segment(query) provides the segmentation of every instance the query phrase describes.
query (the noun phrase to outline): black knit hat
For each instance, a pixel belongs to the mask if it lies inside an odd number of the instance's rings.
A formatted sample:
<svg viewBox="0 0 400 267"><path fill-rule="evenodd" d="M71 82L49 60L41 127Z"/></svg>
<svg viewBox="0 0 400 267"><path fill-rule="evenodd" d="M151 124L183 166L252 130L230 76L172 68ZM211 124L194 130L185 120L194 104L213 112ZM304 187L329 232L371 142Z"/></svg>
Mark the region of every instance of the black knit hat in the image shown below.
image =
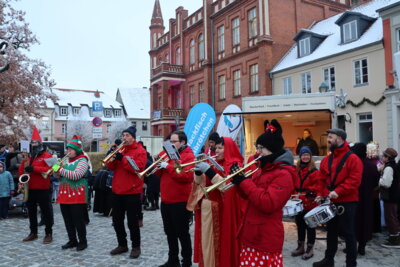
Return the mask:
<svg viewBox="0 0 400 267"><path fill-rule="evenodd" d="M262 145L263 146L273 153L275 153L283 149L284 144L284 140L282 136L282 130L281 126L278 122L277 120L273 119L270 124L268 120L267 119L264 123L265 127L265 132L257 138L256 144L258 145Z"/></svg>
<svg viewBox="0 0 400 267"><path fill-rule="evenodd" d="M356 154L360 159L362 159L366 158L367 147L366 144L359 142L360 143L356 143L350 148L352 152Z"/></svg>
<svg viewBox="0 0 400 267"><path fill-rule="evenodd" d="M136 128L133 126L131 126L129 127L123 131L123 133L126 132L130 134L133 138L136 138Z"/></svg>

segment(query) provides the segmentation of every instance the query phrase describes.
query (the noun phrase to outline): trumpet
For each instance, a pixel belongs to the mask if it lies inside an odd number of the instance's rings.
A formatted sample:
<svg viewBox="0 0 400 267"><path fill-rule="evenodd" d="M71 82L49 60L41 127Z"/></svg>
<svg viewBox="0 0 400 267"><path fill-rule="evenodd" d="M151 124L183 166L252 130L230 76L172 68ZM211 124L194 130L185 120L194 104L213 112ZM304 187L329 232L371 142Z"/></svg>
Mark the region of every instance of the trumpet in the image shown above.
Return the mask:
<svg viewBox="0 0 400 267"><path fill-rule="evenodd" d="M49 176L53 171L53 169L51 168L45 172L42 173L43 178L47 179ZM58 163L62 166L64 161L65 161L68 156L69 158L70 153L68 153L60 160L58 160Z"/></svg>
<svg viewBox="0 0 400 267"><path fill-rule="evenodd" d="M141 178L142 180L144 176L148 176L156 172L158 169L157 165L161 162L164 161L168 160L167 154L163 154L148 167L143 171L136 174ZM150 172L148 171L153 170Z"/></svg>
<svg viewBox="0 0 400 267"><path fill-rule="evenodd" d="M229 189L235 185L231 182L228 184L224 185L218 188L220 189L220 190L224 192L228 190ZM259 168L254 169L256 170L250 170L244 173L245 178L246 177L249 177L253 175L255 172L259 170Z"/></svg>
<svg viewBox="0 0 400 267"><path fill-rule="evenodd" d="M108 163L109 163L112 158L119 152L122 153L124 149L123 146L124 146L124 142L122 142L118 147L104 158L101 162L102 162L102 166L104 166Z"/></svg>
<svg viewBox="0 0 400 267"><path fill-rule="evenodd" d="M208 198L208 193L218 188L225 183L235 176L241 173L252 165L257 163L257 161L263 156L260 156L248 163L233 173L222 179L216 183L210 186L201 188L205 196ZM255 170L246 172L245 175L247 177L253 174L257 169ZM228 184L222 188L229 186L229 188L233 186L229 184Z"/></svg>
<svg viewBox="0 0 400 267"><path fill-rule="evenodd" d="M194 170L194 168L187 170L183 170L185 167L196 164L200 162L206 161L210 158L214 159L217 156L210 157L206 156L205 158L197 160L194 161L189 163L181 164L179 162L175 161L174 166L176 173L179 174L183 172L189 172Z"/></svg>

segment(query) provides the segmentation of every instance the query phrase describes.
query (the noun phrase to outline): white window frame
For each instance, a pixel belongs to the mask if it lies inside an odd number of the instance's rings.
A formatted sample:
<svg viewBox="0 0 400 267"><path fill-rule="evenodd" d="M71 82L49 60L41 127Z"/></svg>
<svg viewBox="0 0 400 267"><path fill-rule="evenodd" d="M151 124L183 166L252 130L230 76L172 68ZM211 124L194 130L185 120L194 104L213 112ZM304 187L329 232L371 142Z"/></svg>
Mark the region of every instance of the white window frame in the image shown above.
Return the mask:
<svg viewBox="0 0 400 267"><path fill-rule="evenodd" d="M199 61L203 61L205 58L205 50L204 35L201 33L198 38L198 53Z"/></svg>
<svg viewBox="0 0 400 267"><path fill-rule="evenodd" d="M363 123L372 123L372 139L373 137L373 129L374 125L373 120L373 116L372 112L367 112L363 113L358 113L357 116L357 127L358 133L357 131L358 139L361 140L361 129L360 125Z"/></svg>
<svg viewBox="0 0 400 267"><path fill-rule="evenodd" d="M115 109L114 111L114 115L116 118L121 117L121 110L119 109Z"/></svg>
<svg viewBox="0 0 400 267"><path fill-rule="evenodd" d="M137 122L136 121L132 121L131 124L134 128L135 127L137 126Z"/></svg>
<svg viewBox="0 0 400 267"><path fill-rule="evenodd" d="M67 123L63 123L62 125L61 123L61 133L64 134L66 133L67 127Z"/></svg>
<svg viewBox="0 0 400 267"><path fill-rule="evenodd" d="M398 27L395 29L396 39L396 52L400 51L400 27Z"/></svg>
<svg viewBox="0 0 400 267"><path fill-rule="evenodd" d="M60 116L68 116L68 107L60 107Z"/></svg>
<svg viewBox="0 0 400 267"><path fill-rule="evenodd" d="M232 20L232 45L235 46L240 45L240 21L239 17L237 17Z"/></svg>
<svg viewBox="0 0 400 267"><path fill-rule="evenodd" d="M224 37L225 39L224 30L224 25L223 25L219 27L218 27L217 31L218 37L218 52L222 52L225 51L225 42L223 41L225 41Z"/></svg>
<svg viewBox="0 0 400 267"><path fill-rule="evenodd" d="M237 70L233 71L233 82L234 96L240 96L241 94L241 74L240 70Z"/></svg>
<svg viewBox="0 0 400 267"><path fill-rule="evenodd" d="M80 107L74 107L72 108L73 114L74 116L78 116L80 112Z"/></svg>
<svg viewBox="0 0 400 267"><path fill-rule="evenodd" d="M219 100L224 100L226 97L226 80L225 75L222 75L218 77L218 82L219 96Z"/></svg>
<svg viewBox="0 0 400 267"><path fill-rule="evenodd" d="M309 55L311 53L310 46L310 37L309 37L299 40L299 56L302 57Z"/></svg>
<svg viewBox="0 0 400 267"><path fill-rule="evenodd" d="M330 67L323 68L323 80L326 85L328 85L330 91L334 91L336 88L336 71L334 66L328 66ZM333 69L333 73L332 75L332 71Z"/></svg>
<svg viewBox="0 0 400 267"><path fill-rule="evenodd" d="M112 110L110 109L104 109L104 117L109 118L113 117L112 116Z"/></svg>
<svg viewBox="0 0 400 267"><path fill-rule="evenodd" d="M248 38L250 39L254 38L258 35L257 22L257 8L255 7L251 9L250 9L247 14L248 16Z"/></svg>
<svg viewBox="0 0 400 267"><path fill-rule="evenodd" d="M342 29L343 27L343 43L347 43L356 40L358 35L357 30L357 20L354 20L347 23L343 24Z"/></svg>
<svg viewBox="0 0 400 267"><path fill-rule="evenodd" d="M311 93L312 89L311 84L311 72L305 72L300 75L301 85L301 92L302 94L306 94Z"/></svg>
<svg viewBox="0 0 400 267"><path fill-rule="evenodd" d="M289 95L293 93L292 78L293 77L287 77L283 78L283 86L284 84L283 88L284 88L283 94L285 95Z"/></svg>
<svg viewBox="0 0 400 267"><path fill-rule="evenodd" d="M259 91L258 82L258 64L254 64L250 66L250 92L252 93L257 92Z"/></svg>
<svg viewBox="0 0 400 267"><path fill-rule="evenodd" d="M194 39L191 39L189 45L189 64L192 65L195 63L195 43Z"/></svg>
<svg viewBox="0 0 400 267"><path fill-rule="evenodd" d="M354 86L359 86L363 85L368 84L369 79L368 74L368 62L367 58L364 58L360 59L353 61L354 77ZM365 67L363 67L363 61L367 62ZM365 71L365 73L362 72Z"/></svg>

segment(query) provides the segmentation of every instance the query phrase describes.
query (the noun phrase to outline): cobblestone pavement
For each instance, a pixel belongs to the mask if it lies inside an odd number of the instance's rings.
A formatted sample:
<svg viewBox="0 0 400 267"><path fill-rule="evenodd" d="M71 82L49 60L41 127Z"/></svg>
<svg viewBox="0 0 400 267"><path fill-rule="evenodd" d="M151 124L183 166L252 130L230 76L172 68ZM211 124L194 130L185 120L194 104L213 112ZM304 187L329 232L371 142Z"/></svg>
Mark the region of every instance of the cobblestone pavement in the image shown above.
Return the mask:
<svg viewBox="0 0 400 267"><path fill-rule="evenodd" d="M109 251L117 245L114 231L111 225L111 218L90 213L90 223L87 228L88 248L80 253L73 249L61 250L61 246L67 241L67 237L59 206L54 203L55 223L53 230L53 236L54 240L51 244L45 245L41 242L44 235L44 227L39 228L39 239L25 243L20 241L29 233L28 220L17 214L11 214L8 220L0 221L0 266L129 266L146 266L151 267L160 265L166 261L168 249L166 239L163 232L160 211L144 211L144 226L141 230L142 240L142 255L137 259L129 259L129 253L110 257ZM368 245L366 251L367 255L358 257L358 266L365 267L387 267L400 266L400 249L387 249L380 246L384 239L384 234L378 234ZM290 251L296 248L296 229L293 222L285 222L285 241L283 254L285 266L301 267L311 266L313 261L322 259L326 241L317 239L315 256L307 261L290 256ZM336 259L336 266L344 266L345 256L343 252L344 244L340 244ZM316 236L322 238L326 234L319 230Z"/></svg>

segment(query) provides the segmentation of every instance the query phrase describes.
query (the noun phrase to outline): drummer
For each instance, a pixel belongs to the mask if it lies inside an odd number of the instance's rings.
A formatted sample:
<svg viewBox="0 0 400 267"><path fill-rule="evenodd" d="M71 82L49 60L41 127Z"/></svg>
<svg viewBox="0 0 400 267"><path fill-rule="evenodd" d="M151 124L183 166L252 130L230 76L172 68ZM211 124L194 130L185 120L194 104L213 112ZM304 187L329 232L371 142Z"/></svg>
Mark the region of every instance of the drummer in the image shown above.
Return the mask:
<svg viewBox="0 0 400 267"><path fill-rule="evenodd" d="M328 136L327 140L331 153L322 159L320 167L321 186L317 196L327 196L338 207L342 206L345 210L341 215L337 215L327 223L327 248L325 252L325 256L321 261L313 263L313 267L323 267L334 266L334 258L337 250L339 229L345 239L346 245L346 267L357 266L357 245L354 226L355 217L358 200L358 187L360 186L363 170L363 165L360 159L354 154L350 150L349 144L346 140L347 135L345 131L341 129L336 128L327 130Z"/></svg>
<svg viewBox="0 0 400 267"><path fill-rule="evenodd" d="M304 210L295 216L295 220L297 228L298 238L298 247L290 254L294 257L302 255L302 259L306 260L313 257L313 247L315 242L316 232L315 228L312 228L307 225L304 220L304 215L316 206L314 201L319 184L320 175L312 158L312 154L311 149L307 146L302 146L299 151L299 159L296 166L296 170L300 181L300 186L296 188L296 193L302 201ZM306 233L307 235L307 246L305 250L305 243Z"/></svg>

